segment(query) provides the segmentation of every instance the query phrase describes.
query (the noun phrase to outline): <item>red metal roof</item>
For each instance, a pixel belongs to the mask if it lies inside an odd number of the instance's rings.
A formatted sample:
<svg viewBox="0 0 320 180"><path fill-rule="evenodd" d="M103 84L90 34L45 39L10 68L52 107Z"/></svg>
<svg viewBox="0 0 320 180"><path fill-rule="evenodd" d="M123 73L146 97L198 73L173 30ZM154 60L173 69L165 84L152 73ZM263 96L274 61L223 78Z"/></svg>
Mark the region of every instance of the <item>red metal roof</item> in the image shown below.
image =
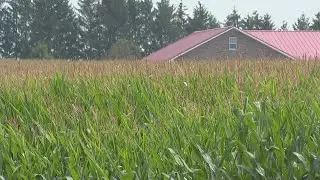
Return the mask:
<svg viewBox="0 0 320 180"><path fill-rule="evenodd" d="M165 60L170 60L184 53L198 45L203 43L220 34L229 29L231 29L231 27L227 27L225 28L218 28L201 31L197 31L161 49L144 58L144 59L149 60L160 60L158 61Z"/></svg>
<svg viewBox="0 0 320 180"><path fill-rule="evenodd" d="M295 58L300 59L306 59L304 58L311 59L320 58L320 31L276 31L256 30L251 30L247 31L244 31L255 37L274 47L287 54Z"/></svg>
<svg viewBox="0 0 320 180"><path fill-rule="evenodd" d="M207 42L232 29L237 30L255 39L276 50L290 58L299 59L311 59L320 58L320 31L287 31L249 30L243 31L236 28L228 27L223 28L218 28L195 32L159 50L144 58L144 59L149 60L157 60L161 61L172 60Z"/></svg>

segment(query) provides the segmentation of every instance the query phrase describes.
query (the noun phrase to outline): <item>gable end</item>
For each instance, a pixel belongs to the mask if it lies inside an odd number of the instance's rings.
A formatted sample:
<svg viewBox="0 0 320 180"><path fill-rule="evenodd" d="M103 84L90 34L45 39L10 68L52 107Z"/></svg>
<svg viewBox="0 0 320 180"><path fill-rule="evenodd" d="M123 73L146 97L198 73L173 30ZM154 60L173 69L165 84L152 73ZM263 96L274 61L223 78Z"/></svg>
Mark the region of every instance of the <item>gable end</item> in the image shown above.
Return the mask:
<svg viewBox="0 0 320 180"><path fill-rule="evenodd" d="M270 59L295 59L289 55L250 35L236 28L232 28L227 31L216 36L203 43L202 43L186 52L175 58L176 59L191 59L189 60L198 59L218 59L216 60L223 59L263 59L267 58ZM229 41L231 37L236 37L237 41L237 49L230 49L229 45Z"/></svg>

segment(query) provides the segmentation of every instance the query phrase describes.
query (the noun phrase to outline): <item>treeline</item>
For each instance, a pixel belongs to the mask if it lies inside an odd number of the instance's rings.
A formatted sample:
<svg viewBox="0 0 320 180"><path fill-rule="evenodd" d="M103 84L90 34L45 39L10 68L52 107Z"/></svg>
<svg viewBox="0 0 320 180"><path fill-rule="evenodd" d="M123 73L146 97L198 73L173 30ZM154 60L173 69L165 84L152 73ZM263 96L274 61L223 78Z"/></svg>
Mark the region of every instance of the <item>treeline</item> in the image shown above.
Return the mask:
<svg viewBox="0 0 320 180"><path fill-rule="evenodd" d="M198 2L191 15L187 15L187 10L182 1L178 5L174 5L168 0L162 0L154 4L151 0L79 0L77 8L73 8L69 0L0 0L0 57L7 58L38 58L45 59L49 58L62 59L94 59L117 58L140 58L182 37L195 31L224 26L233 26L243 29L249 29L268 30L277 29L269 14L260 15L257 11L242 17L235 8L223 21L218 21L210 11L202 4ZM320 12L310 19L303 14L291 27L296 30L320 30ZM289 28L288 23L284 22L280 29L285 30Z"/></svg>

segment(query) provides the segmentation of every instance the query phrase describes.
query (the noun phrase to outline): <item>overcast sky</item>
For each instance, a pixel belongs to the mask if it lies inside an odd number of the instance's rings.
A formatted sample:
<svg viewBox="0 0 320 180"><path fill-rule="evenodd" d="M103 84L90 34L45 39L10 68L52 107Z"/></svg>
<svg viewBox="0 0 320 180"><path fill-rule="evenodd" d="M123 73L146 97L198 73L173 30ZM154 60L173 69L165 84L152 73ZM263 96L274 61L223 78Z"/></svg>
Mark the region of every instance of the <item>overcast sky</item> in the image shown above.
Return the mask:
<svg viewBox="0 0 320 180"><path fill-rule="evenodd" d="M232 11L233 7L239 10L242 16L244 16L256 10L261 14L269 13L271 15L277 26L281 25L283 20L289 22L291 29L291 24L295 22L298 17L303 13L304 13L312 19L316 13L320 11L320 0L258 0L260 1L254 0L200 0L213 14L219 21L224 21L225 17ZM198 1L199 0L183 0L188 9L189 14L192 13L192 9L194 8ZM181 1L179 0L171 0L172 3L177 4ZM70 0L75 4L78 0Z"/></svg>

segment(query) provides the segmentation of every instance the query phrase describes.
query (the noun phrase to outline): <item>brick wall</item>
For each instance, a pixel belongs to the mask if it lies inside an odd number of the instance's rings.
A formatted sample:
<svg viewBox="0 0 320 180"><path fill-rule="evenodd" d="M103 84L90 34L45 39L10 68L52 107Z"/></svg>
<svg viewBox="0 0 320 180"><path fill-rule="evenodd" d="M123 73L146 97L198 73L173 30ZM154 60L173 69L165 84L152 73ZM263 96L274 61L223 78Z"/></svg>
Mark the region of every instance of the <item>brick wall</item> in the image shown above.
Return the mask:
<svg viewBox="0 0 320 180"><path fill-rule="evenodd" d="M214 59L218 60L231 59L265 59L263 58L272 59L282 59L287 58L280 53L249 37L234 29L200 46L185 54L177 59ZM233 51L229 51L229 37L237 37L237 50Z"/></svg>

